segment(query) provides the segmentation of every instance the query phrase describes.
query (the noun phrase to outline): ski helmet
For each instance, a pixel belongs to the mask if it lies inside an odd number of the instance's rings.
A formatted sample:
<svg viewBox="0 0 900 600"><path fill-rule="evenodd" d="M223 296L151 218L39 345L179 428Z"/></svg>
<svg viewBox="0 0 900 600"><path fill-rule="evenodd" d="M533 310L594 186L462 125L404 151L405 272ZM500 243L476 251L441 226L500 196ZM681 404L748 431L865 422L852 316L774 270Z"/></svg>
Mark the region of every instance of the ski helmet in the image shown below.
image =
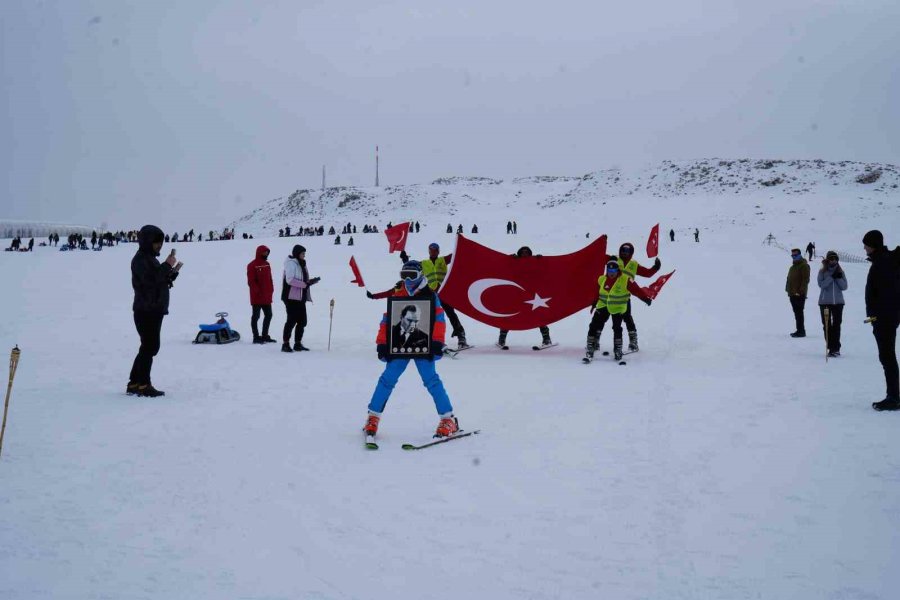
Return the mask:
<svg viewBox="0 0 900 600"><path fill-rule="evenodd" d="M423 275L422 266L420 262L416 260L410 260L404 263L400 272L401 279L411 281L420 279Z"/></svg>
<svg viewBox="0 0 900 600"><path fill-rule="evenodd" d="M610 256L606 264L606 268L607 272L619 272L618 257L614 256Z"/></svg>
<svg viewBox="0 0 900 600"><path fill-rule="evenodd" d="M620 255L625 255L630 256L634 254L634 246L630 243L626 242L621 245L619 249Z"/></svg>

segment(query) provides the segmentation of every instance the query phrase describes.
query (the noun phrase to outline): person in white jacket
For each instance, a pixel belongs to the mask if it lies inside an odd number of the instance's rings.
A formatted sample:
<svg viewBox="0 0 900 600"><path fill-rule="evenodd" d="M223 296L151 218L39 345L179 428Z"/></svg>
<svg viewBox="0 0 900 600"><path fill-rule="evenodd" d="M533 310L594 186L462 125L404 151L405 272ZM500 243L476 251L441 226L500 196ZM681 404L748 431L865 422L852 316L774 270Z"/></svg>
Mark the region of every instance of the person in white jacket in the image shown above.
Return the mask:
<svg viewBox="0 0 900 600"><path fill-rule="evenodd" d="M823 261L817 276L817 281L820 288L819 306L828 348L828 357L840 357L841 342L840 342L842 318L844 304L843 291L847 290L848 284L845 274L840 266L838 254L833 251L828 251ZM828 316L826 320L826 308Z"/></svg>
<svg viewBox="0 0 900 600"><path fill-rule="evenodd" d="M305 351L310 349L302 345L302 339L307 322L306 303L312 301L310 287L320 281L320 277L310 278L306 264L305 255L306 249L299 244L294 246L291 255L286 259L284 267L281 298L286 307L287 319L284 327L282 352ZM294 334L294 344L292 349L290 343L292 330Z"/></svg>

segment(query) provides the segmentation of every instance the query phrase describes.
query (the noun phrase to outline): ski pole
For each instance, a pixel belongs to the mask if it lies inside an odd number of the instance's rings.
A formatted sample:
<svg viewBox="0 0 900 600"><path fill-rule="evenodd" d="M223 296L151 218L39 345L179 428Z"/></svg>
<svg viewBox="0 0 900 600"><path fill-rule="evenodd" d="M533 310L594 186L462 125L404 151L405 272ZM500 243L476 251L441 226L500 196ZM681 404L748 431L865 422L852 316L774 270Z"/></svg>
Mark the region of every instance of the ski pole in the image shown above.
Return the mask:
<svg viewBox="0 0 900 600"><path fill-rule="evenodd" d="M9 402L14 379L20 355L20 351L17 345L11 352L10 358L9 379L5 400L4 410L2 422L2 426L0 426L0 454L2 454L2 443L6 425Z"/></svg>
<svg viewBox="0 0 900 600"><path fill-rule="evenodd" d="M830 314L830 310L827 306L823 310L824 323L825 327L825 338L826 342L825 357L826 363L828 362L829 350L829 336Z"/></svg>
<svg viewBox="0 0 900 600"><path fill-rule="evenodd" d="M333 314L334 310L335 300L332 298L330 301L330 312L329 323L328 346L328 351L330 351L331 337L333 318Z"/></svg>

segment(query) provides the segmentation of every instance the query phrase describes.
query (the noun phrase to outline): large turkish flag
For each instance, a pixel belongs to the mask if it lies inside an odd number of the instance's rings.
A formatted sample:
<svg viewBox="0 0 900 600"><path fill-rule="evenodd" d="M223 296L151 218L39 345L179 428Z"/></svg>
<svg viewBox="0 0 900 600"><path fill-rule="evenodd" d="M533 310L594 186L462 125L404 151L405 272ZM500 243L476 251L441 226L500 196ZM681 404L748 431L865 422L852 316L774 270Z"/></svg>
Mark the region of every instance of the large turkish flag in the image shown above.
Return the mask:
<svg viewBox="0 0 900 600"><path fill-rule="evenodd" d="M494 327L512 330L532 329L558 321L588 306L597 299L598 292L598 279L605 269L607 239L605 235L578 251L568 255L518 258L493 250L459 235L450 270L438 293L440 298L467 316Z"/></svg>

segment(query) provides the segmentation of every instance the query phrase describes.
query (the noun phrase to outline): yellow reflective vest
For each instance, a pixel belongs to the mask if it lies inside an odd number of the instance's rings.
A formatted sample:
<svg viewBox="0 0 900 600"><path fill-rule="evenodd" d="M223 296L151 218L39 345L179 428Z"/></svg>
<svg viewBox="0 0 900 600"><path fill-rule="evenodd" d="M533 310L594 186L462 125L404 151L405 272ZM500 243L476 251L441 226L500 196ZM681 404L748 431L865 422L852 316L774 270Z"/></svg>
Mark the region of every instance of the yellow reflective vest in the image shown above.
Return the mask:
<svg viewBox="0 0 900 600"><path fill-rule="evenodd" d="M629 277L620 275L612 285L609 291L605 290L606 286L607 277L604 273L598 280L599 288L599 299L596 305L597 309L607 308L609 314L624 314L627 310L627 304L630 298L631 294L628 290Z"/></svg>
<svg viewBox="0 0 900 600"><path fill-rule="evenodd" d="M626 265L621 257L617 259L617 260L620 271L625 274L629 278L636 279L637 271L639 265L638 262L632 259Z"/></svg>
<svg viewBox="0 0 900 600"><path fill-rule="evenodd" d="M447 262L443 256L439 256L436 260L426 259L421 262L424 276L427 278L429 288L434 291L437 291L444 279L447 273Z"/></svg>

